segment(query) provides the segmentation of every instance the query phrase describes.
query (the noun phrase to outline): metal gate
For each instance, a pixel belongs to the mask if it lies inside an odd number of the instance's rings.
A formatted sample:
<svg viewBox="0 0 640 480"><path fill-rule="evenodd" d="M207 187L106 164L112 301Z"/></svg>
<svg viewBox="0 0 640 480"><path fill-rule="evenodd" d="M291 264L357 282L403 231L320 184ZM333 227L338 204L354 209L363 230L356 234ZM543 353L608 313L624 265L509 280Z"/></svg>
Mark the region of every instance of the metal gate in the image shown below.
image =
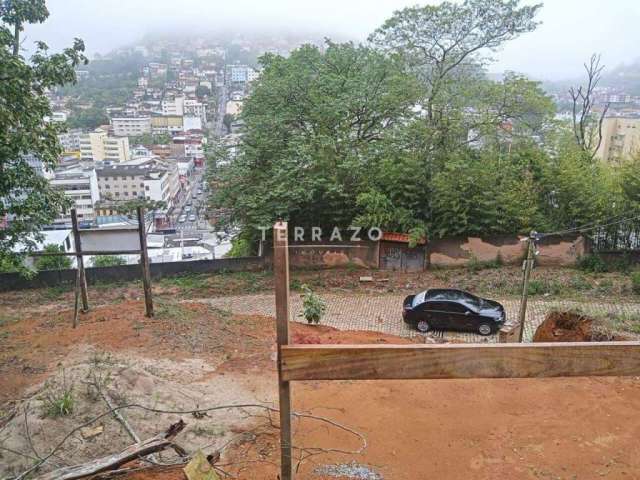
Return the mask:
<svg viewBox="0 0 640 480"><path fill-rule="evenodd" d="M424 270L425 260L425 248L422 246L411 248L405 244L394 242L380 242L380 268L384 270L401 271L408 272Z"/></svg>

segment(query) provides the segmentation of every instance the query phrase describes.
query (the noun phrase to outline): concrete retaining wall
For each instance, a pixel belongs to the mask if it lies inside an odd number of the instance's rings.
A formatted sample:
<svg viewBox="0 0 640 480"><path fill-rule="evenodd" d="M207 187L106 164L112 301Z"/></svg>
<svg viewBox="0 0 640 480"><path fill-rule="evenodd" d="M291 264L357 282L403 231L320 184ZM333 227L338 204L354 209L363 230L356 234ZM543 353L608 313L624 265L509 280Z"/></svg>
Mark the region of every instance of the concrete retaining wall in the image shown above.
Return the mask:
<svg viewBox="0 0 640 480"><path fill-rule="evenodd" d="M483 262L494 261L499 255L504 263L519 263L526 255L526 242L521 241L525 236L510 235L512 236L470 237L452 237L428 242L428 250L429 264L436 266L463 266L473 259ZM579 235L571 236L556 236L543 239L538 246L537 264L544 265L568 266L574 264L579 256L584 255L589 252L589 246L585 238Z"/></svg>

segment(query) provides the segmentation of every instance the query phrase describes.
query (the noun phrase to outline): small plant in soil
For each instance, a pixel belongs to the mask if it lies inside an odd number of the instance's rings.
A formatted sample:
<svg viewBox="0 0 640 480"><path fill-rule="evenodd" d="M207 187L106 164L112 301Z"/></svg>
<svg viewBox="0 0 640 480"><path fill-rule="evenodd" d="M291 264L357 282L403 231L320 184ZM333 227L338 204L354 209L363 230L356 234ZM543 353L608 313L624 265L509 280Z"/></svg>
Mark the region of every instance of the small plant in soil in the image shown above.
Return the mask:
<svg viewBox="0 0 640 480"><path fill-rule="evenodd" d="M303 315L309 324L319 324L326 311L326 303L306 285L302 285L303 297Z"/></svg>
<svg viewBox="0 0 640 480"><path fill-rule="evenodd" d="M62 381L55 380L45 383L44 392L41 398L43 405L43 416L48 417L57 417L70 415L74 411L75 401L73 391L73 384L68 380L64 369L62 369Z"/></svg>
<svg viewBox="0 0 640 480"><path fill-rule="evenodd" d="M639 295L640 295L640 271L635 271L630 276L631 280L632 290L634 294Z"/></svg>

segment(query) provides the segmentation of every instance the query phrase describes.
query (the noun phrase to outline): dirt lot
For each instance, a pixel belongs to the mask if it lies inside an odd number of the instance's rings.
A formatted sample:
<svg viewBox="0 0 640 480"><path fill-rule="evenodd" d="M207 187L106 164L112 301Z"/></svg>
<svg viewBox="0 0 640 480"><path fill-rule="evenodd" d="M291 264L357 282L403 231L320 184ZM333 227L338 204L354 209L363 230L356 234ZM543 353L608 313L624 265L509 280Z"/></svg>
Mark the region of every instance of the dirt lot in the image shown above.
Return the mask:
<svg viewBox="0 0 640 480"><path fill-rule="evenodd" d="M22 471L73 428L105 410L104 403L93 395L86 382L99 379L108 395L118 404L137 403L160 410L189 410L224 404L253 403L276 406L274 323L270 317L232 314L201 303L180 303L175 300L236 293L250 285L263 290L271 280L266 274L260 281L235 277L225 290L223 275L202 285L199 279L165 282L157 287L157 318L146 320L138 286L91 288L92 312L82 316L79 329L71 329L71 297L65 292L39 291L4 294L0 297L0 477ZM597 379L345 382L309 382L293 386L294 410L330 418L362 434L369 444L363 454L321 453L302 463L298 478L311 479L560 479L640 479L640 379L632 378ZM219 466L242 479L276 479L279 435L262 411L231 409L197 418L189 414L158 414L132 409L123 411L141 437L152 436L180 417L189 425L176 441L190 451L202 448L207 452L226 446ZM119 424L109 415L97 422L104 429L96 438L87 439L77 432L52 459L51 466L74 463L123 448L131 442ZM313 327L296 323L291 325L294 343L398 343L412 340L374 332L338 331L325 326ZM356 436L308 418L295 421L294 443L299 446L357 450L361 444ZM72 385L73 413L50 418L42 398L57 393L65 381ZM181 470L142 472L130 478L183 479ZM324 272L325 289L346 289L352 274L330 286ZM406 278L395 278L380 289L401 288ZM314 279L313 272L306 272L305 283Z"/></svg>

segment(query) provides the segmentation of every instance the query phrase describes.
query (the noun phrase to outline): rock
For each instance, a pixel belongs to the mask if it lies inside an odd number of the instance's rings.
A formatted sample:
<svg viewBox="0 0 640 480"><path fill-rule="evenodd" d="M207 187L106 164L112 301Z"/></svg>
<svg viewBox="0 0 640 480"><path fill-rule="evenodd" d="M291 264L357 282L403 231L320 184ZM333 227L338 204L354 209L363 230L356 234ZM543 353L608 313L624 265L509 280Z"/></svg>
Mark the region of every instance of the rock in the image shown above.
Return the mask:
<svg viewBox="0 0 640 480"><path fill-rule="evenodd" d="M104 430L104 426L101 424L94 427L85 427L80 429L80 432L83 439L87 440L98 436L102 434Z"/></svg>

